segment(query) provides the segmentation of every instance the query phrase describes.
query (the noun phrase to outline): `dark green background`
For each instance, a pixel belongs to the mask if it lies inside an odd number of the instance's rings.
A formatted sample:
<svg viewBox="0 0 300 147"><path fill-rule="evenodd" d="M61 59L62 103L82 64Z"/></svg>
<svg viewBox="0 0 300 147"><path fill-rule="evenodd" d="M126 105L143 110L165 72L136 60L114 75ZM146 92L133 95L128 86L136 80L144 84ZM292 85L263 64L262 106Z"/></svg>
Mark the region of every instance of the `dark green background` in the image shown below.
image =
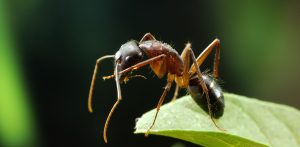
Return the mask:
<svg viewBox="0 0 300 147"><path fill-rule="evenodd" d="M124 42L133 39L139 40L147 32L154 34L156 38L172 45L180 53L188 40L192 43L194 51L197 55L215 38L220 38L222 47L221 54L220 76L223 81L222 87L225 91L253 97L263 98L268 101L287 104L300 109L300 101L298 97L300 83L300 52L299 47L300 5L298 1L240 1L236 0L226 1L198 1L194 0L176 1L171 0L163 1L154 0L150 1L132 0L125 1L91 0L84 1L74 0L29 0L25 1L5 0L0 3L0 10L3 16L0 21L0 26L2 31L2 45L0 58L4 60L0 66L0 71L9 71L12 66L11 73L0 73L3 91L1 97L2 105L11 104L11 107L2 107L0 131L2 145L8 146L104 146L102 138L102 131L105 119L116 98L116 91L114 80L104 81L99 78L96 83L96 87L94 95L94 113L90 114L87 110L87 97L93 70L96 59L104 55L115 53ZM112 118L108 131L108 146L170 146L179 141L173 139L151 136L145 139L143 135L133 135L135 119L147 111L155 107L166 80L159 80L148 67L137 72L146 76L149 80L133 79L126 85L122 85L123 99ZM107 61L102 64L98 77L111 74L113 70L113 61ZM210 57L201 69L211 68L212 62ZM19 79L16 85L10 83L8 76L12 79ZM173 93L172 90L165 101L170 101ZM12 93L6 94L4 88L10 89ZM12 116L16 116L15 120L9 121ZM20 130L16 129L16 124L20 125ZM18 99L14 99L14 94L18 95ZM182 142L188 147L190 143ZM181 96L186 93L182 89Z"/></svg>

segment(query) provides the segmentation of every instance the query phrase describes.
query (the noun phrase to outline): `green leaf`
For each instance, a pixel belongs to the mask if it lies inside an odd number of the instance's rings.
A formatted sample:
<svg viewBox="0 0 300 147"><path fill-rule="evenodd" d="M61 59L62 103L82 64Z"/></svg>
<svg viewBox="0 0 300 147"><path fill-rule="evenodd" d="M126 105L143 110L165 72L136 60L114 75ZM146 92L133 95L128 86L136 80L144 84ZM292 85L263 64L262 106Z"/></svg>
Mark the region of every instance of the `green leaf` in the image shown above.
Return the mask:
<svg viewBox="0 0 300 147"><path fill-rule="evenodd" d="M262 146L276 146L281 147L285 146L294 147L300 146L300 114L299 110L288 106L266 102L255 99L237 95L225 93L225 106L226 104L224 115L216 121L219 127L227 131L221 131L215 127L212 121L209 117L193 100L190 96L186 96L179 99L173 103L169 103L162 106L153 129L151 129L150 134L167 136L180 139L204 146L253 146L257 147ZM146 113L137 121L135 133L144 133L152 123L156 109Z"/></svg>
<svg viewBox="0 0 300 147"><path fill-rule="evenodd" d="M14 16L8 13L12 11L8 9L7 1L0 0L0 141L0 146L16 147L25 146L35 146L37 139L36 130L33 117L34 117L31 108L29 99L24 82L22 75L22 71L20 67L20 62L18 58L18 54L16 48L15 43L12 36L14 34L11 28L14 25L11 25L9 16Z"/></svg>

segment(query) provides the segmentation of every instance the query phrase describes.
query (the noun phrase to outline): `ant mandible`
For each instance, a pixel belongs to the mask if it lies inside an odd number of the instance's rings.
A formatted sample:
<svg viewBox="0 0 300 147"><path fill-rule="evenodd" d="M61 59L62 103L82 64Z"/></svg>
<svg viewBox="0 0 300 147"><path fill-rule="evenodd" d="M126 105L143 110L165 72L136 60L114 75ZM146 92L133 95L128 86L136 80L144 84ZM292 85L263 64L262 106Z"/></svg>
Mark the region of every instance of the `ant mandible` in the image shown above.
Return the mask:
<svg viewBox="0 0 300 147"><path fill-rule="evenodd" d="M125 82L130 78L135 76L130 76L129 72L150 64L151 68L158 77L161 78L167 73L167 83L157 105L154 119L151 125L145 134L147 136L149 132L154 125L161 106L174 81L177 84L172 102L176 99L180 88L186 88L196 103L209 114L210 117L215 126L221 130L214 121L214 118L218 118L223 115L225 104L222 90L215 80L219 75L220 42L217 38L196 58L189 42L187 43L181 55L169 45L160 41L156 40L152 34L146 33L140 41L138 42L134 40L128 42L122 45L115 55L107 55L97 59L92 78L88 101L88 108L89 112L93 112L92 105L92 96L98 68L101 61L108 58L114 58L115 62L114 75L103 77L105 79L115 78L117 90L117 100L113 106L106 120L103 132L103 138L106 144L107 140L106 134L108 125L113 112L122 99L120 84L121 82ZM212 75L200 71L200 67L204 61L214 48L216 48ZM149 58L145 60L144 59L145 54ZM192 60L192 65L190 68L190 60Z"/></svg>

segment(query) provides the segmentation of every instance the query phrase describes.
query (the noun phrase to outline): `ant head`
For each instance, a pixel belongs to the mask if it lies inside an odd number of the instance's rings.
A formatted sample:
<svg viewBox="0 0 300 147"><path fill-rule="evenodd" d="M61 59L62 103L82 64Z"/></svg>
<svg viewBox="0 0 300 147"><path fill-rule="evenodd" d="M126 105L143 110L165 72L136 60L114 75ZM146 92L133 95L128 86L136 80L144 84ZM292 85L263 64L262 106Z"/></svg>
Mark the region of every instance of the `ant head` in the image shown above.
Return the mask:
<svg viewBox="0 0 300 147"><path fill-rule="evenodd" d="M118 64L119 67L118 67L120 71L125 69L142 61L143 59L144 54L139 47L136 41L132 40L133 41L129 41L121 46L119 50L116 52L115 57L115 63Z"/></svg>

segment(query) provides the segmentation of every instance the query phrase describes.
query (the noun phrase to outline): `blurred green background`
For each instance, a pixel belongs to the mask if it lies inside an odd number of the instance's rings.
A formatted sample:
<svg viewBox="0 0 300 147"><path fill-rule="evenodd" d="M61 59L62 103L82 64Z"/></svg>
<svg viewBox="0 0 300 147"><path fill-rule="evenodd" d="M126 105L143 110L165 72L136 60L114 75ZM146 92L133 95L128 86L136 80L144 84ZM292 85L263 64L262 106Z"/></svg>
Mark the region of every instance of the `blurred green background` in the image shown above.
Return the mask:
<svg viewBox="0 0 300 147"><path fill-rule="evenodd" d="M0 5L0 141L0 145L6 147L33 146L104 146L103 142L101 135L105 119L116 98L116 92L114 80L103 81L100 77L96 83L96 87L94 95L94 113L90 114L87 110L87 98L92 73L96 59L104 55L115 53L124 42L133 39L139 40L146 32L151 32L158 39L171 44L178 52L182 51L184 44L188 41L192 42L196 54L200 54L203 49L215 38L219 38L222 43L220 72L224 90L230 92L248 96L261 98L265 100L290 105L300 109L298 94L300 87L300 51L298 42L300 38L300 1L240 1L236 0L224 1L198 1L194 0L178 1L169 0L163 1L154 0L146 1L130 0L126 1L90 0L86 1L72 0L28 0L24 1L8 0L1 0ZM108 131L109 144L105 146L170 146L179 144L177 140L163 137L151 136L145 139L143 135L132 135L135 119L145 112L155 107L166 79L158 80L148 67L138 72L146 76L149 80L133 79L127 84L122 86L124 100L117 109L111 121ZM106 61L101 66L99 76L108 75L113 71L113 61ZM211 68L212 62L210 57L202 68ZM184 142L180 145L194 146L190 143ZM170 100L173 95L171 91L166 101ZM181 96L186 93L182 89Z"/></svg>

